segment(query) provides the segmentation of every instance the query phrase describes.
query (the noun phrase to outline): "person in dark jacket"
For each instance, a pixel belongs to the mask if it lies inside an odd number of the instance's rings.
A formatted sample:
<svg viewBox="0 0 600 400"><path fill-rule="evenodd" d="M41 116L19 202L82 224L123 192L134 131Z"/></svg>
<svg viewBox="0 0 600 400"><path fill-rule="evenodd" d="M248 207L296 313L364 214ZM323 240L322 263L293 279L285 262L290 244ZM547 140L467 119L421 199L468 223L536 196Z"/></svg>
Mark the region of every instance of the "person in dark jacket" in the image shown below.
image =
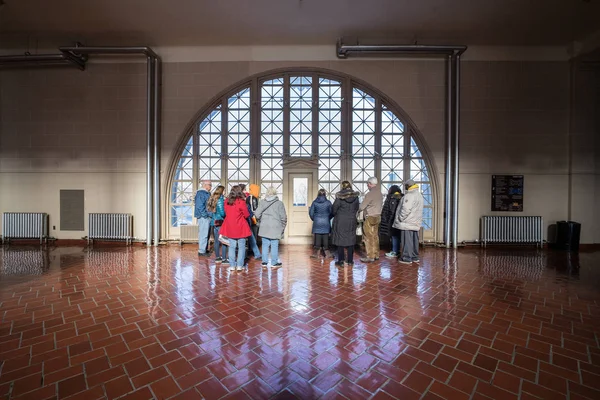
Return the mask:
<svg viewBox="0 0 600 400"><path fill-rule="evenodd" d="M380 236L390 237L392 245L392 249L390 253L386 253L386 257L391 258L397 258L400 250L400 230L392 227L393 222L395 217L397 208L400 204L403 195L399 186L397 185L393 185L388 189L388 194L384 203L381 216L381 222L379 232Z"/></svg>
<svg viewBox="0 0 600 400"><path fill-rule="evenodd" d="M314 251L310 258L318 258L322 247L326 258L332 257L329 251L329 235L331 231L332 204L326 197L327 193L325 189L320 189L317 197L310 206L309 215L313 223L312 232L314 236Z"/></svg>
<svg viewBox="0 0 600 400"><path fill-rule="evenodd" d="M359 197L360 193L353 190L349 181L343 181L341 185L341 191L335 194L337 195L332 207L333 221L333 233L332 238L333 244L338 247L338 259L336 264L341 267L346 260L346 265L353 265L353 253L356 242L357 214L359 207ZM344 249L347 253L347 258L344 258Z"/></svg>

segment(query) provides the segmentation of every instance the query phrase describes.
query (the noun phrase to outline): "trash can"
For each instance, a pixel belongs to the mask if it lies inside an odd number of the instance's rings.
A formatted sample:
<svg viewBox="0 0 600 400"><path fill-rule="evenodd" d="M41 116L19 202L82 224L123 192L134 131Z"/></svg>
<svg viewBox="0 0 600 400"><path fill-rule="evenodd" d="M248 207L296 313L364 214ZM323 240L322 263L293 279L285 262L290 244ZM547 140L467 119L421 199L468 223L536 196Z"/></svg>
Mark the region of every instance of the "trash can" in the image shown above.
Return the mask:
<svg viewBox="0 0 600 400"><path fill-rule="evenodd" d="M581 225L580 223L573 221L557 221L556 246L557 249L565 250L569 251L578 252L579 248Z"/></svg>

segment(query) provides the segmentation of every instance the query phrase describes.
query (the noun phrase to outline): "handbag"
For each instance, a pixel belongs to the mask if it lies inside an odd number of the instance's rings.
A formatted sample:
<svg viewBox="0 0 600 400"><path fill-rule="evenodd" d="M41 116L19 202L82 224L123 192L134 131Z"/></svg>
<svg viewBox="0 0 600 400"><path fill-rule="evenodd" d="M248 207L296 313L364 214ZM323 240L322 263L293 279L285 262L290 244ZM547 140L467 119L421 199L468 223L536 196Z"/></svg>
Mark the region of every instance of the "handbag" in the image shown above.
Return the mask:
<svg viewBox="0 0 600 400"><path fill-rule="evenodd" d="M357 221L358 222L360 223L364 221L364 210L359 210L356 215Z"/></svg>
<svg viewBox="0 0 600 400"><path fill-rule="evenodd" d="M215 220L214 222L214 226L217 227L218 227L222 226L223 222L223 220Z"/></svg>
<svg viewBox="0 0 600 400"><path fill-rule="evenodd" d="M230 245L229 238L225 237L227 236L219 235L219 242L223 245L228 246Z"/></svg>

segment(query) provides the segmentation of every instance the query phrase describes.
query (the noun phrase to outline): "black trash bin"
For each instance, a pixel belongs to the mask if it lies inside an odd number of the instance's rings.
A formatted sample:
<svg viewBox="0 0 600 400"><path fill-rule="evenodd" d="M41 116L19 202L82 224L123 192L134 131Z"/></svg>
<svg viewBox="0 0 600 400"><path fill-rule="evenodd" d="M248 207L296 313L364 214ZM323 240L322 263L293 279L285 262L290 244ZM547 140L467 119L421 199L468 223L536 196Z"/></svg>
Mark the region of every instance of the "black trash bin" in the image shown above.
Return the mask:
<svg viewBox="0 0 600 400"><path fill-rule="evenodd" d="M569 251L578 252L579 248L581 225L580 223L573 221L557 221L556 248Z"/></svg>

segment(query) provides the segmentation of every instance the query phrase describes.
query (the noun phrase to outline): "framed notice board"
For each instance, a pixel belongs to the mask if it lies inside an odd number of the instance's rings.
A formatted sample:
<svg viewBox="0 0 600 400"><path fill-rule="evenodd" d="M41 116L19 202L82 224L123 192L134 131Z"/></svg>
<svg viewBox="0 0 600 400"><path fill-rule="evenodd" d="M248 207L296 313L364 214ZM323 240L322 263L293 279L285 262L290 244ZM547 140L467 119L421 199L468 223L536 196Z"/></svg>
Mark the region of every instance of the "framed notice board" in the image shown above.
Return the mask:
<svg viewBox="0 0 600 400"><path fill-rule="evenodd" d="M492 175L492 188L491 211L504 211L523 212L523 199L524 177L523 175Z"/></svg>

